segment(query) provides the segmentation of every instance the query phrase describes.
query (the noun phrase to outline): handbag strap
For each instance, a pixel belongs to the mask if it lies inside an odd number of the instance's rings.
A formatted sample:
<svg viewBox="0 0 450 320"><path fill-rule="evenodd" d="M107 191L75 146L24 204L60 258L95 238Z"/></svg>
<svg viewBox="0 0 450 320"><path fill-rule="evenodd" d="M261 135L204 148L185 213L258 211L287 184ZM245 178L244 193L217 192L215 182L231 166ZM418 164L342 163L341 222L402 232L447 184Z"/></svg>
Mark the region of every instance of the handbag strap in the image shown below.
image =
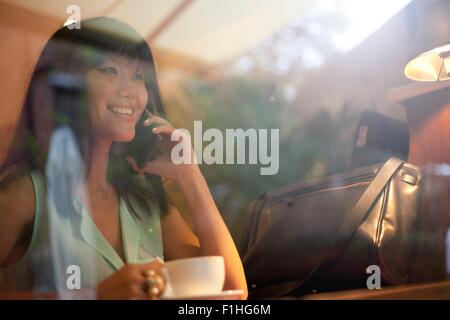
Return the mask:
<svg viewBox="0 0 450 320"><path fill-rule="evenodd" d="M324 267L329 262L336 260L342 254L353 237L358 228L364 221L369 211L382 191L405 161L391 157L382 167L353 208L350 214L346 216L334 239L330 244L317 265L312 270L306 278L302 280L291 281L257 290L252 293L252 298L276 296L281 296L289 293L297 289L313 276L319 269Z"/></svg>
<svg viewBox="0 0 450 320"><path fill-rule="evenodd" d="M325 260L332 261L338 258L343 252L356 232L358 228L364 221L371 208L377 199L396 172L403 164L405 162L392 156L383 166L369 185L352 210L350 215L346 217L338 232L336 237L328 249L321 263L322 264Z"/></svg>

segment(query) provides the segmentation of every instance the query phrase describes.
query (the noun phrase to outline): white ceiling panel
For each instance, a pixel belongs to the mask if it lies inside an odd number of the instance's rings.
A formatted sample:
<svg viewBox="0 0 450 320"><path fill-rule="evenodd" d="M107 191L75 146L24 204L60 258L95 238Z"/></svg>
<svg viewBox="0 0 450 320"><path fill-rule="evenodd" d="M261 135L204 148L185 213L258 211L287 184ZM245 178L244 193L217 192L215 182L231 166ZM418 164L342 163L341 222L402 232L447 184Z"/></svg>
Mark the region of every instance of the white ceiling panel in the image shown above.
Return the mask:
<svg viewBox="0 0 450 320"><path fill-rule="evenodd" d="M310 5L311 0L195 0L189 5L159 35L155 40L154 45L163 48L212 64L220 63L226 60L233 58L259 44L302 13ZM78 5L81 10L81 19L101 15L105 15L118 18L132 25L146 38L157 28L184 0L44 0L37 1L29 0L1 0L17 6L65 20L70 15L66 13L66 8L70 5Z"/></svg>

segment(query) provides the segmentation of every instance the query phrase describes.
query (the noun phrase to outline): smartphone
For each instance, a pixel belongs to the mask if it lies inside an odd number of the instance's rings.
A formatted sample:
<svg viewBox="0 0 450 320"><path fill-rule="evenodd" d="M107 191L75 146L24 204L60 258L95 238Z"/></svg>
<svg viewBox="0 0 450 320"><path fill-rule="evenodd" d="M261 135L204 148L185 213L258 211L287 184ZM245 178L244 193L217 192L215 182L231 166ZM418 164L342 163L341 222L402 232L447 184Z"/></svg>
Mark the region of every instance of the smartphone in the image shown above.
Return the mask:
<svg viewBox="0 0 450 320"><path fill-rule="evenodd" d="M154 124L145 127L143 124L147 118L142 116L135 128L135 136L133 140L127 143L127 147L125 153L127 157L133 157L135 161L139 168L143 168L147 162L152 160L156 157L157 141L157 136L151 130L158 125Z"/></svg>

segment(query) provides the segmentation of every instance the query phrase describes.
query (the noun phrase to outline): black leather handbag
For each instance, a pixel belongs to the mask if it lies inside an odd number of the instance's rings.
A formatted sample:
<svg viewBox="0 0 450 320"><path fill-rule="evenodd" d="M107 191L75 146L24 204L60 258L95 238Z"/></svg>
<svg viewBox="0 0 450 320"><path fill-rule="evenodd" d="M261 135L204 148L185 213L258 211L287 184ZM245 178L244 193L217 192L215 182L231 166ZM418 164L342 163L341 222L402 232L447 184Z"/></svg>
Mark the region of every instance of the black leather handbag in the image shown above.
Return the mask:
<svg viewBox="0 0 450 320"><path fill-rule="evenodd" d="M422 280L419 274L432 274L429 280L445 278L445 249L433 247L440 262L427 264L419 271L413 261L417 258L418 243L423 240L420 235L418 209L422 175L418 167L392 157L386 163L358 169L310 182L300 182L275 190L264 193L252 206L246 219L243 238L243 262L248 284L250 298L272 298L297 295L309 292L320 292L365 287L369 275L365 269L374 264L380 268L382 285L397 285Z"/></svg>

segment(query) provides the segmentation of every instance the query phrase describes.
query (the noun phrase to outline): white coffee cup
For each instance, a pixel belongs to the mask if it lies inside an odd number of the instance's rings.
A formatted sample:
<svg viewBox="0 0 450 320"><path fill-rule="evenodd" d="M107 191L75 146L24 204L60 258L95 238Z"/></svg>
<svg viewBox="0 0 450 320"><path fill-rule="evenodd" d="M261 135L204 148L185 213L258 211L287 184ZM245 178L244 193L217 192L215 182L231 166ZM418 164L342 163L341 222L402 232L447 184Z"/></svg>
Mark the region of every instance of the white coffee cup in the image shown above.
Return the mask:
<svg viewBox="0 0 450 320"><path fill-rule="evenodd" d="M221 293L222 291L225 279L225 271L224 260L222 256L205 256L175 260L164 263L163 273L166 278L166 288L163 294L162 298L169 298L212 295Z"/></svg>

